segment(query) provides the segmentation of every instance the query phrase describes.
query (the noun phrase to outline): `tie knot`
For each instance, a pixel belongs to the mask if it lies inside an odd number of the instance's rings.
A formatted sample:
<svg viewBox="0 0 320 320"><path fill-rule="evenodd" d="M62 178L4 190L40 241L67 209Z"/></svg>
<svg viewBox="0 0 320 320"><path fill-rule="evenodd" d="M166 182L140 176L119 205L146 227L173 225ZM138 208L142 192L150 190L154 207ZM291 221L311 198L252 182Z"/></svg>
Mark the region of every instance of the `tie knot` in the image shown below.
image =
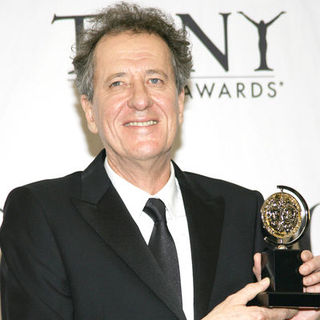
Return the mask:
<svg viewBox="0 0 320 320"><path fill-rule="evenodd" d="M166 223L165 206L165 205L162 200L155 198L149 198L143 210L145 212L152 218L155 223L158 222L162 222Z"/></svg>

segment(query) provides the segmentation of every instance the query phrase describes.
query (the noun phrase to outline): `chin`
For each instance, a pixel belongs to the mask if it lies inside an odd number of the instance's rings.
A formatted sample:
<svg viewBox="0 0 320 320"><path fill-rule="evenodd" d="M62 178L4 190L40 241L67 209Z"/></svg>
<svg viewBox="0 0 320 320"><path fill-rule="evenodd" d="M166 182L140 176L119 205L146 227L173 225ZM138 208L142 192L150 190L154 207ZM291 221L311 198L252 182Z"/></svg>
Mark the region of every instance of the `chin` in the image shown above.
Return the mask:
<svg viewBox="0 0 320 320"><path fill-rule="evenodd" d="M150 160L158 158L160 158L165 155L168 155L169 151L169 149L167 150L163 148L156 148L148 146L142 146L144 147L137 148L131 153L134 159L135 158L136 160L147 161L145 160Z"/></svg>

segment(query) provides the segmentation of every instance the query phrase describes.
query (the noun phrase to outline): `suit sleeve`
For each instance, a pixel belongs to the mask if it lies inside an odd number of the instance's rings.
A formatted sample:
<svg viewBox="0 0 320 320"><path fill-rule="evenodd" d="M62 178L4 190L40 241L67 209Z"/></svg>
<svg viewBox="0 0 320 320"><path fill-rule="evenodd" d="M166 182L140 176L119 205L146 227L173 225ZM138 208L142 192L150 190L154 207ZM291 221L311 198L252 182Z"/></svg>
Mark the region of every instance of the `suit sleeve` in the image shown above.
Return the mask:
<svg viewBox="0 0 320 320"><path fill-rule="evenodd" d="M1 272L1 290L2 320L54 320L58 319L69 320L73 319L72 299L65 269L53 232L50 227L41 203L28 188L20 188L13 191L8 198L4 210L4 218L0 233L0 242L2 251Z"/></svg>
<svg viewBox="0 0 320 320"><path fill-rule="evenodd" d="M257 196L256 218L256 223L255 238L255 242L254 253L258 252L262 252L266 249L266 245L263 239L262 227L261 216L260 210L262 206L264 200L262 196L259 192L256 192Z"/></svg>

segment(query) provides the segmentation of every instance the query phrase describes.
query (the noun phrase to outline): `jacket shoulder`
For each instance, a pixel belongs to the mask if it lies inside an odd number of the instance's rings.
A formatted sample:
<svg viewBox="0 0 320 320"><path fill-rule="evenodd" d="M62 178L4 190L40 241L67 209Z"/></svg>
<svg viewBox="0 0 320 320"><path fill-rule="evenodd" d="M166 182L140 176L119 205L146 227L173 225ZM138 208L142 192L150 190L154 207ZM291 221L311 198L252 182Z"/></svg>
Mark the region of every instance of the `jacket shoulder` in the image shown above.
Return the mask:
<svg viewBox="0 0 320 320"><path fill-rule="evenodd" d="M238 185L234 183L219 179L213 178L199 174L190 172L184 172L184 174L189 183L193 185L194 189L203 194L207 194L215 196L221 196L225 197L231 196L237 198L246 198L248 197L257 200L257 197L261 201L262 197L261 193L255 190L251 190L242 186Z"/></svg>
<svg viewBox="0 0 320 320"><path fill-rule="evenodd" d="M62 186L63 185L67 186L71 184L71 185L79 181L77 180L80 179L82 171L77 171L62 177L47 179L42 180L33 182L22 186L22 188L26 188L35 191L44 188L58 188Z"/></svg>
<svg viewBox="0 0 320 320"><path fill-rule="evenodd" d="M38 181L18 187L12 190L9 194L6 201L5 208L11 203L17 201L21 203L25 200L31 197L40 200L40 202L45 201L51 201L58 202L67 197L65 195L74 196L80 193L80 186L81 172L79 171L59 178L49 179Z"/></svg>

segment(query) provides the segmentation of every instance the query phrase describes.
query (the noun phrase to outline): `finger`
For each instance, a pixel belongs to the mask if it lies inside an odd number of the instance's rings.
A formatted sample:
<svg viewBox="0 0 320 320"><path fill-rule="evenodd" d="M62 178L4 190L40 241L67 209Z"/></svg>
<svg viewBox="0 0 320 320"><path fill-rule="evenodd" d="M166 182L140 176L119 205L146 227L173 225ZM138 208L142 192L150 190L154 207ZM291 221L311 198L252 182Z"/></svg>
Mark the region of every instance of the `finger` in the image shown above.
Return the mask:
<svg viewBox="0 0 320 320"><path fill-rule="evenodd" d="M320 293L320 285L318 282L318 284L310 286L308 286L304 288L304 292L313 293Z"/></svg>
<svg viewBox="0 0 320 320"><path fill-rule="evenodd" d="M254 273L257 280L260 281L261 279L261 253L256 253L254 256L254 260L253 273Z"/></svg>
<svg viewBox="0 0 320 320"><path fill-rule="evenodd" d="M313 272L312 274L303 277L303 285L306 286L310 286L318 284L320 284L320 271L318 272Z"/></svg>
<svg viewBox="0 0 320 320"><path fill-rule="evenodd" d="M320 256L316 256L305 262L299 267L299 271L301 275L306 276L316 271L320 270Z"/></svg>
<svg viewBox="0 0 320 320"><path fill-rule="evenodd" d="M298 310L294 309L278 308L269 308L253 306L251 306L247 308L249 311L248 315L250 315L250 317L247 316L246 319L260 319L277 320L290 319L298 313ZM303 319L298 319L301 320Z"/></svg>
<svg viewBox="0 0 320 320"><path fill-rule="evenodd" d="M298 312L299 311L295 309L277 308L266 308L266 315L265 319L280 320L286 319L290 319L295 316Z"/></svg>
<svg viewBox="0 0 320 320"><path fill-rule="evenodd" d="M312 259L313 257L313 255L311 251L309 250L303 250L301 253L301 258L303 262L306 262Z"/></svg>
<svg viewBox="0 0 320 320"><path fill-rule="evenodd" d="M246 305L248 301L252 300L257 294L264 291L269 287L270 283L270 279L268 278L264 278L264 279L256 283L251 283L247 285L243 288L234 294L230 296L229 297L229 301L233 304Z"/></svg>
<svg viewBox="0 0 320 320"><path fill-rule="evenodd" d="M297 315L293 318L290 320L319 320L320 318L320 311L314 310L302 310L300 309Z"/></svg>

